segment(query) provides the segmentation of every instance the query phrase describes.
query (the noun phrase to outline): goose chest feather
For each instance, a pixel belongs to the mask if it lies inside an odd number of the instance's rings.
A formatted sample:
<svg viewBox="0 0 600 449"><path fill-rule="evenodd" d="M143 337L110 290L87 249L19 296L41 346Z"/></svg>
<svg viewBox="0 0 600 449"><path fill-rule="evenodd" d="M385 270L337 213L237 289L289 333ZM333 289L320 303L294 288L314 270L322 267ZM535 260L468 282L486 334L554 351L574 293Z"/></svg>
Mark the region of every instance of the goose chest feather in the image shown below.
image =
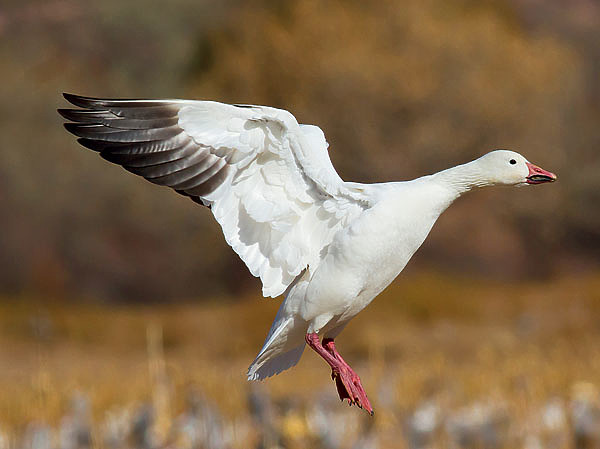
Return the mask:
<svg viewBox="0 0 600 449"><path fill-rule="evenodd" d="M429 176L412 181L370 185L369 193L375 198L376 204L364 213L346 229L340 230L326 249L323 259L311 278L307 289L301 315L307 321L317 320L327 325L324 331L335 327L356 315L398 276L426 238L437 219L456 197L455 192L436 182ZM321 323L314 323L316 332ZM333 322L324 323L329 318Z"/></svg>

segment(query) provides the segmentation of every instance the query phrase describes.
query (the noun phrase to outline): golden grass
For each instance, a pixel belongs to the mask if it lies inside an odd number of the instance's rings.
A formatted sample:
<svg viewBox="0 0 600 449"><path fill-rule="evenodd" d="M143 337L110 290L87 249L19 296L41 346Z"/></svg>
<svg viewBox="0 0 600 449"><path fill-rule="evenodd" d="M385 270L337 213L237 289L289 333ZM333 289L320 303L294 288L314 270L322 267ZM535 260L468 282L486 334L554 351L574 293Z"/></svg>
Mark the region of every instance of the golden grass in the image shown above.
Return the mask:
<svg viewBox="0 0 600 449"><path fill-rule="evenodd" d="M399 418L430 397L452 408L476 400L502 401L514 417L523 417L552 396L568 398L575 383L585 381L600 385L600 275L531 283L508 283L455 279L434 275L409 275L393 285L351 323L338 339L338 347L359 373L377 411L376 424L383 435L401 432ZM32 420L57 424L76 390L90 396L94 417L101 417L112 407L149 401L156 392L157 376L165 375L169 386L164 413L174 416L183 408L184 392L195 387L217 404L224 415L233 418L246 415L248 385L243 374L259 348L280 302L249 296L233 303L228 297L202 303L144 306L117 306L43 300L36 298L5 299L0 305L0 427L18 433ZM308 350L297 367L264 383L274 397L309 400L316 391L334 391L326 365ZM164 366L157 364L151 360L164 360Z"/></svg>

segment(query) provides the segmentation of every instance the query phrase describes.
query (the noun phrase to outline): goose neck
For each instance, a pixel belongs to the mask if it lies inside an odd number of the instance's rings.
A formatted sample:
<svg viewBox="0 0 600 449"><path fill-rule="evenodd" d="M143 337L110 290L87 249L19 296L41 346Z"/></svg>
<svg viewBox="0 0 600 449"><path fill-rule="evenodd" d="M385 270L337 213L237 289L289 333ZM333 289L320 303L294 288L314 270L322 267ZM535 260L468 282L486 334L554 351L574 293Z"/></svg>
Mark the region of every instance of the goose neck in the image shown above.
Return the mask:
<svg viewBox="0 0 600 449"><path fill-rule="evenodd" d="M484 176L477 160L450 168L437 173L432 176L433 180L443 185L455 193L457 197L473 189L474 188L492 185L492 183Z"/></svg>

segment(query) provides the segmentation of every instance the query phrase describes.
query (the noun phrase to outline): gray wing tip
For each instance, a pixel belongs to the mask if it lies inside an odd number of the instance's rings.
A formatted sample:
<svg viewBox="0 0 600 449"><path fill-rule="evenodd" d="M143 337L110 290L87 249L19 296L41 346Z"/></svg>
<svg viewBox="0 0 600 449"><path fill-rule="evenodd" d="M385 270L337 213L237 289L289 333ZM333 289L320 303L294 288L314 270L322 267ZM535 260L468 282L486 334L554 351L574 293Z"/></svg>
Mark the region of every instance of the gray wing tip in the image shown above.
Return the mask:
<svg viewBox="0 0 600 449"><path fill-rule="evenodd" d="M99 133L94 133L93 130L101 129L105 128L101 125L93 124L85 124L69 122L62 124L66 130L71 133L78 137L84 138L94 136Z"/></svg>
<svg viewBox="0 0 600 449"><path fill-rule="evenodd" d="M80 116L80 112L83 110L77 109L60 108L56 110L63 118L72 122L76 122L81 121Z"/></svg>
<svg viewBox="0 0 600 449"><path fill-rule="evenodd" d="M80 126L76 123L68 122L64 123L63 124L64 128L69 132L75 135L77 135L76 132L78 126Z"/></svg>
<svg viewBox="0 0 600 449"><path fill-rule="evenodd" d="M63 96L69 103L82 108L94 110L126 107L131 108L148 108L164 106L168 106L181 101L176 99L152 99L130 98L121 98L117 99L111 98L102 98L82 96L65 92L63 92Z"/></svg>
<svg viewBox="0 0 600 449"><path fill-rule="evenodd" d="M70 102L71 99L75 97L75 98L79 96L78 95L66 92L63 92L62 94L65 99Z"/></svg>
<svg viewBox="0 0 600 449"><path fill-rule="evenodd" d="M78 143L84 147L94 151L101 152L111 148L119 145L111 142L110 142L81 137L77 139Z"/></svg>
<svg viewBox="0 0 600 449"><path fill-rule="evenodd" d="M69 110L70 109L60 108L56 110L61 116L67 120L72 120L69 116Z"/></svg>
<svg viewBox="0 0 600 449"><path fill-rule="evenodd" d="M101 98L84 96L63 92L63 97L70 103L76 106L86 109L90 110L104 109L113 105L117 103L132 102L139 101L132 99L122 100L118 100Z"/></svg>
<svg viewBox="0 0 600 449"><path fill-rule="evenodd" d="M93 109L95 105L102 102L102 100L98 98L87 97L69 93L63 91L63 97L70 103L76 106L84 108Z"/></svg>

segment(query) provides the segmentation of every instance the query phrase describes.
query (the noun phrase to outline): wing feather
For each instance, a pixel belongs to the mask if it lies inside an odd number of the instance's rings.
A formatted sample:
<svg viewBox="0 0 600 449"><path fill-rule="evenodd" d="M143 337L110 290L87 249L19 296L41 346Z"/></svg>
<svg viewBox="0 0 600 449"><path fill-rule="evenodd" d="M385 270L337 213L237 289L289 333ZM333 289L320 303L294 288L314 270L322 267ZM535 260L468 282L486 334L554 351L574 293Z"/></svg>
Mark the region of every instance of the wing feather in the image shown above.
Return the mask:
<svg viewBox="0 0 600 449"><path fill-rule="evenodd" d="M318 266L322 249L331 242L334 235L370 204L348 183L344 183L331 164L324 135L317 126L299 125L291 113L279 109L245 105L229 105L207 101L169 100L122 100L100 99L65 94L65 98L80 109L60 109L59 113L71 122L64 124L67 130L79 137L78 141L84 146L100 153L102 157L156 184L168 186L202 204L209 206L222 228L226 241L243 260L252 274L261 278L264 296L279 296L307 266Z"/></svg>

